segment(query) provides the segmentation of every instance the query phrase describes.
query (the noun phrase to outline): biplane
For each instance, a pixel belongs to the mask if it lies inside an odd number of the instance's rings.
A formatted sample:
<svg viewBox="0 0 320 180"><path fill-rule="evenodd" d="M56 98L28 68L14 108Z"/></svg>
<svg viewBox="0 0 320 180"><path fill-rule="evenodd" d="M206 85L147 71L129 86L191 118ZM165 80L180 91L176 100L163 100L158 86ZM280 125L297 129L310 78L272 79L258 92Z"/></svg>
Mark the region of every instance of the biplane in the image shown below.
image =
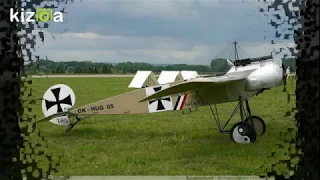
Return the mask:
<svg viewBox="0 0 320 180"><path fill-rule="evenodd" d="M181 111L184 113L192 112L201 106L208 106L220 133L230 135L231 140L237 143L251 143L256 141L256 137L264 134L266 130L266 124L262 118L252 114L249 104L249 98L260 94L266 90L276 86L285 85L288 77L288 71L285 70L283 64L275 62L273 56L262 56L264 57L242 59L233 61L227 60L230 67L229 71L223 74L201 76L194 72L165 72L163 77L167 76L171 78L160 78L161 76L157 80L151 71L139 71L133 79L129 86L136 89L132 91L85 105L77 108L73 108L75 101L75 95L71 88L63 84L58 84L51 87L45 92L42 102L42 108L45 118L36 122L49 121L54 124L67 126L66 132L69 132L77 123L96 115L127 114L139 114L158 113L168 111ZM221 125L216 105L231 102L238 102L229 118ZM226 129L232 118L239 111L241 120L234 124L231 129Z"/></svg>

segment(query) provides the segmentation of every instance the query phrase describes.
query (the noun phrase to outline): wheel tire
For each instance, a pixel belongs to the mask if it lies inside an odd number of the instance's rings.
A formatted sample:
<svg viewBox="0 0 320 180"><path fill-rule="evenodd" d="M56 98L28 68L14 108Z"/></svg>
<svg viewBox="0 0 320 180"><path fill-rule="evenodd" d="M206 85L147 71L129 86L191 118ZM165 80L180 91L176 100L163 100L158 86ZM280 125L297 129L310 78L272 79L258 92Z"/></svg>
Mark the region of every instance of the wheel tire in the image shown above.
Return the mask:
<svg viewBox="0 0 320 180"><path fill-rule="evenodd" d="M249 123L253 128L254 126L255 132L256 130L257 135L261 136L265 134L266 130L266 125L264 121L261 117L257 116L252 116L252 118L253 126L251 123L249 119L250 118L247 118L243 121L247 123Z"/></svg>
<svg viewBox="0 0 320 180"><path fill-rule="evenodd" d="M252 143L256 141L256 134L255 130L250 124L243 122L239 122L235 124L234 124L232 128L231 127L230 136L231 140L232 140L237 143Z"/></svg>

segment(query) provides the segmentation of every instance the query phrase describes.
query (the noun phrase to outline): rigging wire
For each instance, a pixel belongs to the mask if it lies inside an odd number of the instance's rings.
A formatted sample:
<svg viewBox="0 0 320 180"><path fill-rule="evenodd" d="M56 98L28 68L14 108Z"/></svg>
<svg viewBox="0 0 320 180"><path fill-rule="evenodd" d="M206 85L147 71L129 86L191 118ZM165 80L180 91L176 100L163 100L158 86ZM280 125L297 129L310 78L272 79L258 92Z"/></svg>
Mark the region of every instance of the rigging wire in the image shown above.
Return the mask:
<svg viewBox="0 0 320 180"><path fill-rule="evenodd" d="M227 47L222 50L224 51L222 51L217 55L212 59L216 59L220 57L221 59L221 56L220 55L227 52L227 50L229 50L232 45L231 45L227 46ZM218 67L216 71L217 71L218 73L221 68L221 66L223 62L221 61L220 61L217 67Z"/></svg>
<svg viewBox="0 0 320 180"><path fill-rule="evenodd" d="M228 46L222 51L217 55L216 55L214 59L221 58L222 58L221 55L225 53L228 50L230 50L230 55L225 57L230 60L235 64L237 60L249 58L251 57L248 53L241 48L235 40L235 42ZM224 61L220 61L217 67L218 67L216 71L219 72L222 66L225 62Z"/></svg>
<svg viewBox="0 0 320 180"><path fill-rule="evenodd" d="M234 50L233 48L232 48L229 55L229 59L231 59L231 56L234 55L233 49ZM235 58L234 59L235 61Z"/></svg>
<svg viewBox="0 0 320 180"><path fill-rule="evenodd" d="M244 53L245 56L244 57L250 58L250 55L239 46L240 47L238 47L241 52Z"/></svg>
<svg viewBox="0 0 320 180"><path fill-rule="evenodd" d="M220 55L224 53L228 50L229 50L231 45L227 46L227 47L222 50L224 51L222 51L214 57L214 59L217 58L219 58ZM220 58L221 58L221 57L220 56Z"/></svg>
<svg viewBox="0 0 320 180"><path fill-rule="evenodd" d="M246 58L246 57L241 49L239 49L238 54L239 54L241 58L239 59L243 59Z"/></svg>

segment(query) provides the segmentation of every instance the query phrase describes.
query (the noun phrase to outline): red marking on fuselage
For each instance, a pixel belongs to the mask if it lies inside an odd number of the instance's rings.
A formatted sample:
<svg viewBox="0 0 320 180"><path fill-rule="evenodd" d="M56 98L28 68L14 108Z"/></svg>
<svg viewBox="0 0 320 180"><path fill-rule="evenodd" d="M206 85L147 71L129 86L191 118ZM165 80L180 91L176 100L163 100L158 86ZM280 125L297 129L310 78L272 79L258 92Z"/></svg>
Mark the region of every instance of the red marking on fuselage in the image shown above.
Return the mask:
<svg viewBox="0 0 320 180"><path fill-rule="evenodd" d="M182 110L186 101L188 94L184 94L184 97L181 105L180 110Z"/></svg>

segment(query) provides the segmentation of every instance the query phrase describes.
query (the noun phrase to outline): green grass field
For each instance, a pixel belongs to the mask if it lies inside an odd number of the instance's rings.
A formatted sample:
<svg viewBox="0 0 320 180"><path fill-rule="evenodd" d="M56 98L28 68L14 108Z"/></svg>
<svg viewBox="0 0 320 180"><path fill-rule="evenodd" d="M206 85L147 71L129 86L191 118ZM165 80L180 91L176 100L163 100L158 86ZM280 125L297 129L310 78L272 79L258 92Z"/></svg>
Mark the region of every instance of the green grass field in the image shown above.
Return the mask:
<svg viewBox="0 0 320 180"><path fill-rule="evenodd" d="M45 136L53 155L63 156L59 175L183 175L263 175L265 171L276 160L288 158L285 150L277 149L276 144L281 143L284 137L280 137L280 132L286 132L287 128L295 127L294 116L284 117L285 112L294 106L294 102L288 104L286 93L282 92L282 87L266 91L261 95L250 99L252 114L260 116L266 121L267 127L266 135L258 138L254 144L236 144L231 141L229 135L220 135L211 116L209 108L203 107L196 112L189 114L183 114L179 111L139 115L100 115L79 123L70 133L64 133L65 127L52 124L48 122L36 126L41 132ZM83 105L132 90L127 88L132 78L51 78L47 79L32 79L33 95L37 98L41 98L45 91L54 84L63 83L69 85L74 91L76 95L76 107ZM235 103L218 105L219 115L223 123L232 111ZM41 107L41 101L37 101L32 112L39 119L43 118ZM240 116L235 116L230 126L239 120ZM272 152L276 152L275 158L268 158ZM294 93L294 86L289 84L290 91Z"/></svg>

